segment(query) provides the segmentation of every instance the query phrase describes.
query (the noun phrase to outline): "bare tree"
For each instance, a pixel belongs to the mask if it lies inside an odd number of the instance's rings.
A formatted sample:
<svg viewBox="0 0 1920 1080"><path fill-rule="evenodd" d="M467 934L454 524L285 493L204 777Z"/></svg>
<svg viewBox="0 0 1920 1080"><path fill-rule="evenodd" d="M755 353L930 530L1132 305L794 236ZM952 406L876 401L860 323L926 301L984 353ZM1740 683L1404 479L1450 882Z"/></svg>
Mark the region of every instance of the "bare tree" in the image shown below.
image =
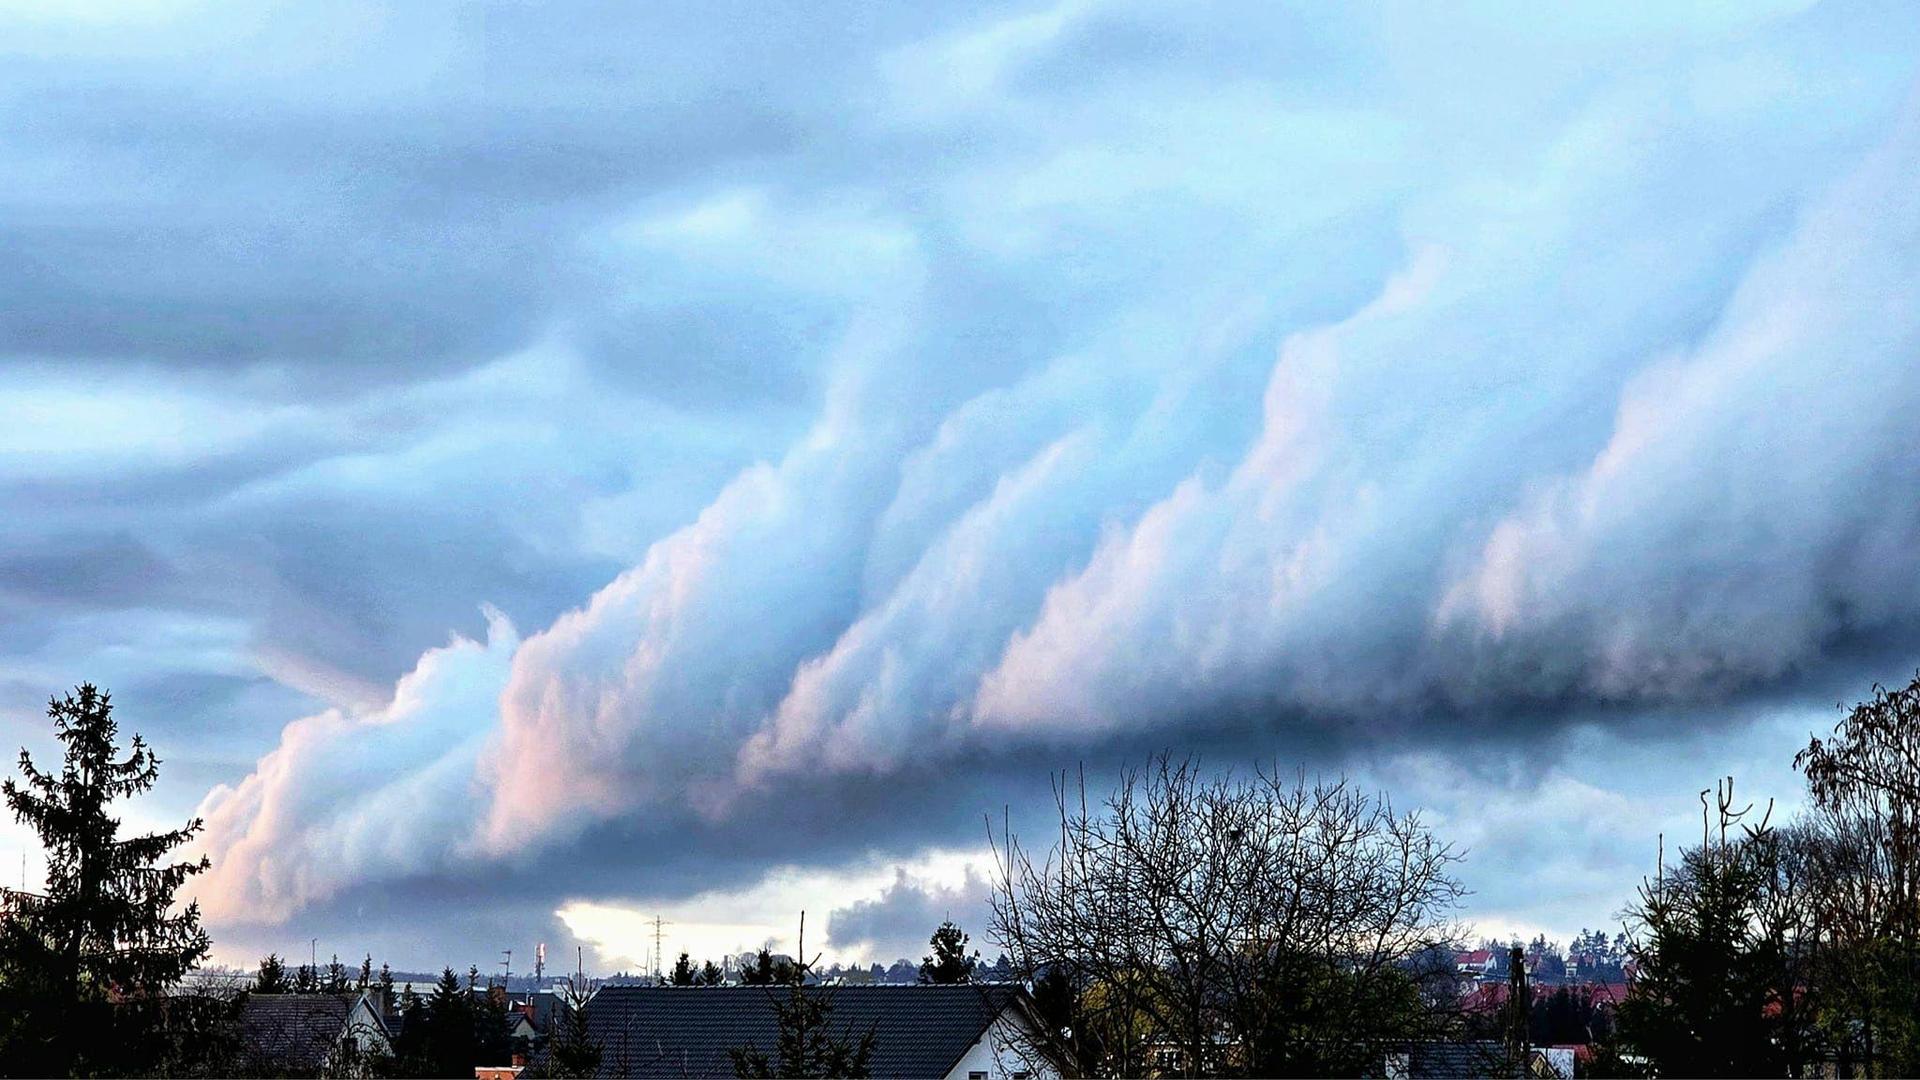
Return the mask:
<svg viewBox="0 0 1920 1080"><path fill-rule="evenodd" d="M1033 979L1044 1023L1081 1072L1119 1075L1350 1074L1376 1067L1387 1046L1435 1034L1451 984L1451 963L1422 965L1460 935L1449 917L1464 891L1449 872L1458 855L1426 829L1417 814L1397 814L1389 803L1341 779L1315 782L1260 770L1252 778L1205 774L1193 760L1162 756L1145 768L1124 771L1114 792L1090 806L1084 780L1056 779L1060 839L1039 861L1005 829L994 840L997 868L990 932L1025 978Z"/></svg>
<svg viewBox="0 0 1920 1080"><path fill-rule="evenodd" d="M1894 692L1875 685L1872 698L1851 708L1827 739L1814 738L1794 761L1805 775L1813 805L1807 819L1822 841L1816 850L1825 961L1821 968L1831 990L1829 1024L1843 1060L1873 1071L1908 1074L1920 1068L1920 677Z"/></svg>

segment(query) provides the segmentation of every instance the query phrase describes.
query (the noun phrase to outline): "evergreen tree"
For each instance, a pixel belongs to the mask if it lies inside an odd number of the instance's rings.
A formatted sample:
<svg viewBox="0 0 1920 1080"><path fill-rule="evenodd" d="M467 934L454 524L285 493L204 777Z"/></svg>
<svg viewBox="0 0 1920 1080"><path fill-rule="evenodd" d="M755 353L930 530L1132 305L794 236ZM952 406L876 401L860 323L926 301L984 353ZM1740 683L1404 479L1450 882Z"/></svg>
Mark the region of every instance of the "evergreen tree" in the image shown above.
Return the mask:
<svg viewBox="0 0 1920 1080"><path fill-rule="evenodd" d="M1662 1076L1730 1076L1797 1075L1809 1062L1808 1013L1819 993L1797 962L1806 939L1798 931L1800 898L1793 893L1791 876L1783 873L1793 855L1789 835L1765 827L1736 829L1739 815L1729 813L1730 785L1722 796L1722 832L1683 852L1679 867L1644 885L1629 915L1642 931L1632 950L1638 970L1617 1017L1620 1036Z"/></svg>
<svg viewBox="0 0 1920 1080"><path fill-rule="evenodd" d="M724 974L721 968L710 960L704 962L698 975L698 984L705 986L718 986L724 984Z"/></svg>
<svg viewBox="0 0 1920 1080"><path fill-rule="evenodd" d="M356 989L363 992L369 989L372 983L373 976L370 952L364 956L357 980Z"/></svg>
<svg viewBox="0 0 1920 1080"><path fill-rule="evenodd" d="M302 964L296 970L293 986L294 992L303 994L317 992L319 988L319 982L315 969L309 964Z"/></svg>
<svg viewBox="0 0 1920 1080"><path fill-rule="evenodd" d="M972 957L965 952L970 938L950 920L943 922L930 938L933 954L924 958L918 973L919 982L925 984L953 984L971 982L979 961L977 951Z"/></svg>
<svg viewBox="0 0 1920 1080"><path fill-rule="evenodd" d="M475 1013L472 994L462 990L458 978L451 967L446 967L424 1006L420 1052L423 1058L424 1075L443 1077L470 1077L477 1062L474 1051Z"/></svg>
<svg viewBox="0 0 1920 1080"><path fill-rule="evenodd" d="M835 1032L831 1023L832 992L823 988L808 992L796 979L783 999L770 994L778 1022L773 1058L752 1044L728 1050L737 1077L829 1077L868 1078L876 1037L871 1029L857 1036L848 1027Z"/></svg>
<svg viewBox="0 0 1920 1080"><path fill-rule="evenodd" d="M670 980L672 986L693 986L696 982L696 972L690 961L689 954L682 952L678 957L670 973Z"/></svg>
<svg viewBox="0 0 1920 1080"><path fill-rule="evenodd" d="M175 895L187 878L208 868L207 860L167 862L168 854L192 839L203 826L198 818L173 831L122 837L114 803L152 789L161 763L138 733L122 758L110 695L86 683L67 696L50 700L47 713L63 746L63 764L57 773L42 772L23 748L18 759L21 781L0 781L0 792L15 819L37 832L46 854L46 895L28 915L8 920L0 947L0 1012L8 1018L0 1034L27 1032L31 1045L0 1045L10 1071L63 1073L105 1066L114 1041L100 1036L113 1022L107 1000L156 1000L207 954L211 945L194 903L175 913Z"/></svg>
<svg viewBox="0 0 1920 1080"><path fill-rule="evenodd" d="M340 994L346 992L347 988L346 972L336 953L332 957L327 968L324 989L326 993Z"/></svg>
<svg viewBox="0 0 1920 1080"><path fill-rule="evenodd" d="M290 989L283 962L277 953L270 953L260 961L259 968L252 987L252 992L259 994L284 994Z"/></svg>
<svg viewBox="0 0 1920 1080"><path fill-rule="evenodd" d="M602 1059L602 1049L589 1030L587 999L570 990L561 1003L564 1017L550 1047L544 1075L554 1078L585 1078L597 1075Z"/></svg>
<svg viewBox="0 0 1920 1080"><path fill-rule="evenodd" d="M753 967L742 966L741 981L742 985L776 985L801 982L804 973L791 961L784 957L776 957L766 948L757 953Z"/></svg>

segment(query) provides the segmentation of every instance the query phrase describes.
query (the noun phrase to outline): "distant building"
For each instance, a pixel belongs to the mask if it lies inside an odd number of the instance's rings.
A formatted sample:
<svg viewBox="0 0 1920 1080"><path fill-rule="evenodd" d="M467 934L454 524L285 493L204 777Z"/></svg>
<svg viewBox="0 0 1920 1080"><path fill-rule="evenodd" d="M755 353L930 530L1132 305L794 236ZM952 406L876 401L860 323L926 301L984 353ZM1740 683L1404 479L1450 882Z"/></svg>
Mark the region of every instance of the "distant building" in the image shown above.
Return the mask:
<svg viewBox="0 0 1920 1080"><path fill-rule="evenodd" d="M1496 975L1504 977L1506 970L1505 957L1493 950L1483 948L1459 953L1456 957L1456 969L1459 973L1476 976L1487 975Z"/></svg>
<svg viewBox="0 0 1920 1080"><path fill-rule="evenodd" d="M831 1026L856 1039L870 1030L875 1038L870 1074L875 1077L923 1077L953 1080L1058 1080L1061 1071L1037 1049L1042 1037L1025 990L1014 984L962 984L958 985L850 985L803 988L806 993L832 996ZM600 989L586 1008L588 1030L602 1050L601 1077L642 1077L733 1076L730 1049L753 1046L773 1059L777 1032L776 1000L791 991L786 986L663 987L659 986L613 986Z"/></svg>

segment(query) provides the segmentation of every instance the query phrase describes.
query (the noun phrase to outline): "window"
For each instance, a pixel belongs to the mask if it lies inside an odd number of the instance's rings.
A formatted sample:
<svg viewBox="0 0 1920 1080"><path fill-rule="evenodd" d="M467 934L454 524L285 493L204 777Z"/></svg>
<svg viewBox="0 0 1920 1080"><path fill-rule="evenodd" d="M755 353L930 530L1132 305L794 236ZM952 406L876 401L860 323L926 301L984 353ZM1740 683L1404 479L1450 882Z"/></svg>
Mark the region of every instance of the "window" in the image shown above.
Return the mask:
<svg viewBox="0 0 1920 1080"><path fill-rule="evenodd" d="M968 1074L968 1080L988 1080L988 1073L985 1071L970 1071Z"/></svg>

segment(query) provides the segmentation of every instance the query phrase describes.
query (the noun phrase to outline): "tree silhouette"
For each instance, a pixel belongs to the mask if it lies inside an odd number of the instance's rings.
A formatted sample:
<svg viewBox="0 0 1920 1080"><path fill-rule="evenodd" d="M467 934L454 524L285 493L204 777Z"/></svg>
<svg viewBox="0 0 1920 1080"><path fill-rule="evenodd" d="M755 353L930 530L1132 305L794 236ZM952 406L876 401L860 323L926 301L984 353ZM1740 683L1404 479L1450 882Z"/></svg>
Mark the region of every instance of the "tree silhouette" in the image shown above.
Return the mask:
<svg viewBox="0 0 1920 1080"><path fill-rule="evenodd" d="M70 694L49 701L48 715L63 746L63 762L57 773L42 772L23 748L18 758L22 782L0 781L0 791L15 819L36 831L46 852L46 896L36 902L30 918L9 921L4 960L10 999L6 1011L35 1031L37 1061L16 1057L8 1064L34 1073L41 1066L63 1072L78 1068L101 1043L92 1007L111 1000L156 1000L207 954L211 945L194 903L175 914L175 894L188 877L208 869L207 859L166 863L167 856L201 831L199 818L173 831L122 837L113 803L148 792L156 782L160 761L137 733L123 758L109 694L85 683Z"/></svg>
<svg viewBox="0 0 1920 1080"><path fill-rule="evenodd" d="M856 1036L848 1027L836 1031L831 1022L833 1005L831 989L807 990L796 978L783 998L769 991L771 1003L777 1014L777 1034L772 1058L753 1044L729 1049L736 1077L830 1077L863 1078L869 1076L876 1035L871 1029Z"/></svg>
<svg viewBox="0 0 1920 1080"><path fill-rule="evenodd" d="M262 959L251 991L258 994L286 994L290 989L283 962L277 953L270 953Z"/></svg>
<svg viewBox="0 0 1920 1080"><path fill-rule="evenodd" d="M690 961L689 954L682 952L678 957L671 971L670 978L671 984L675 986L691 986L696 984L696 971Z"/></svg>
<svg viewBox="0 0 1920 1080"><path fill-rule="evenodd" d="M919 969L919 982L925 984L953 984L971 982L979 962L977 952L972 956L967 955L968 935L950 920L943 922L929 939L933 954L924 958Z"/></svg>

